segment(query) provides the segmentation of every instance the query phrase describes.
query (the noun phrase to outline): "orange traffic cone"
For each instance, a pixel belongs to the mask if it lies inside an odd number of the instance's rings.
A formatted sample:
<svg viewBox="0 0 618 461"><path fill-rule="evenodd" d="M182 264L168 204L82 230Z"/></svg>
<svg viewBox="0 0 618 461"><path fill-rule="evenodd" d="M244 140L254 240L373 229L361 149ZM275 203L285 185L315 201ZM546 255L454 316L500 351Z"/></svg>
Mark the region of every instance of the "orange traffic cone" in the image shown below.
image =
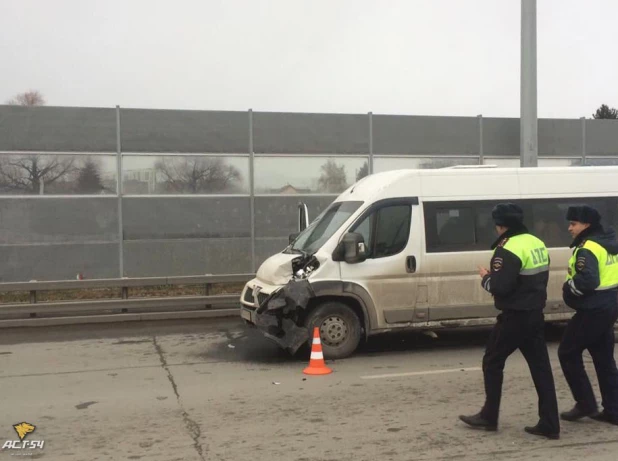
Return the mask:
<svg viewBox="0 0 618 461"><path fill-rule="evenodd" d="M304 369L303 373L310 375L323 375L328 374L333 371L325 365L322 349L320 338L319 329L315 326L314 331L311 353L310 361L308 367Z"/></svg>

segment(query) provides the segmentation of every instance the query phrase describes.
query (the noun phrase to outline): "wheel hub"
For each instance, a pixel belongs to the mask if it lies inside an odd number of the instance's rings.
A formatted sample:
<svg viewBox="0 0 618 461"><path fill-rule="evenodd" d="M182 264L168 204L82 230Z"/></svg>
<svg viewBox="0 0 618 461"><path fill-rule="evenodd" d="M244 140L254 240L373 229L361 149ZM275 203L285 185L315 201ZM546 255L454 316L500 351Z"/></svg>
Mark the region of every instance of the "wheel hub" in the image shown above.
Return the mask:
<svg viewBox="0 0 618 461"><path fill-rule="evenodd" d="M338 346L346 340L348 335L348 328L346 322L341 318L337 316L330 316L325 319L320 328L320 335L323 342L329 346L334 347Z"/></svg>

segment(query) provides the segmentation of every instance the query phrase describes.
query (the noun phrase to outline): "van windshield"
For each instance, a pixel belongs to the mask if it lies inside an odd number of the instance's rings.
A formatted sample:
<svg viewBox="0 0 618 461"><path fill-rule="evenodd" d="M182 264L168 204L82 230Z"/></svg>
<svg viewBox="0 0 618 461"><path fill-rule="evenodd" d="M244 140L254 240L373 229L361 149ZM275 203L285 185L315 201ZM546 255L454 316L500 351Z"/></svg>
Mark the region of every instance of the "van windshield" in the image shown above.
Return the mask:
<svg viewBox="0 0 618 461"><path fill-rule="evenodd" d="M359 201L335 202L324 211L304 230L299 235L295 240L289 250L299 252L310 254L315 253L364 202Z"/></svg>

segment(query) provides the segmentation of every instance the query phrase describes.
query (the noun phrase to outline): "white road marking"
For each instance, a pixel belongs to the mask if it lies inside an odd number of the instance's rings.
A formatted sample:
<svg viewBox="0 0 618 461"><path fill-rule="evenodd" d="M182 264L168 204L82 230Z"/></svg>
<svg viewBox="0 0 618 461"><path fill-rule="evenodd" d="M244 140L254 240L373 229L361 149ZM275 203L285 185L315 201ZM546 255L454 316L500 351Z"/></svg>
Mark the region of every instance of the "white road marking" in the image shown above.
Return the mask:
<svg viewBox="0 0 618 461"><path fill-rule="evenodd" d="M361 379L371 379L394 378L399 377L418 376L449 373L460 372L478 371L482 371L482 367L470 367L468 368L456 368L452 369L432 370L428 370L415 372L399 373L377 375L361 376Z"/></svg>

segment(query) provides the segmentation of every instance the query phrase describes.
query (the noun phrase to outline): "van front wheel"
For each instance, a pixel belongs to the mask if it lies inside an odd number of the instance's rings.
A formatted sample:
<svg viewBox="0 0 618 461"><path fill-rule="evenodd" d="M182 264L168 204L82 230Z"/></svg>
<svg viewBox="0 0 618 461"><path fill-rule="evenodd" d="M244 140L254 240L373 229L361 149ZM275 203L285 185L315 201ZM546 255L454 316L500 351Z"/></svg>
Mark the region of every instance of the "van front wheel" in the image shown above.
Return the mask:
<svg viewBox="0 0 618 461"><path fill-rule="evenodd" d="M332 301L320 305L309 314L305 322L310 334L309 345L311 345L314 328L317 327L320 332L320 336L324 357L327 359L341 359L347 357L353 353L360 343L361 333L361 324L359 319L355 312L345 304Z"/></svg>

